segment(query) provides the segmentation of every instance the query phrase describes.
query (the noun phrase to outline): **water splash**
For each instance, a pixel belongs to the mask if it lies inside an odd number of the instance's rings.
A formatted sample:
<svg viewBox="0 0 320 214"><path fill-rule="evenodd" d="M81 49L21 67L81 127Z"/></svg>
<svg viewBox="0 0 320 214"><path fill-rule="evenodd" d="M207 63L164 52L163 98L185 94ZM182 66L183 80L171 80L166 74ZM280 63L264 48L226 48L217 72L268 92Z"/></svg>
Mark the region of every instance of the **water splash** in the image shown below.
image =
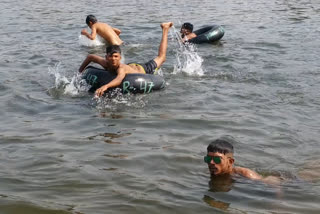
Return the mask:
<svg viewBox="0 0 320 214"><path fill-rule="evenodd" d="M81 46L94 47L101 46L106 44L105 39L98 35L97 34L96 39L92 40L87 37L84 35L79 35L79 45Z"/></svg>
<svg viewBox="0 0 320 214"><path fill-rule="evenodd" d="M89 88L85 81L79 73L75 73L70 79L72 80L70 80L66 77L65 72L60 62L56 63L54 67L48 67L49 73L51 75L55 77L55 87L50 90L51 94L56 94L54 95L58 96L62 94L67 95L74 97L80 96L79 95L83 92L87 92Z"/></svg>
<svg viewBox="0 0 320 214"><path fill-rule="evenodd" d="M177 47L175 48L176 52L176 58L177 64L174 65L174 69L173 73L176 74L181 73L185 73L189 75L195 75L200 76L204 75L205 72L202 66L203 59L200 57L196 50L196 46L190 43L183 44L181 41L181 37L179 33L174 26L172 28L174 32L170 31L172 35L171 35L176 41Z"/></svg>
<svg viewBox="0 0 320 214"><path fill-rule="evenodd" d="M100 97L95 96L93 99L96 103L96 108L100 111L102 112L106 110L109 111L122 111L122 109L125 109L129 107L132 109L132 108L141 109L147 105L148 101L149 100L145 98L151 95L135 94L137 95L129 94L122 94L121 89L117 88L107 93L106 96Z"/></svg>

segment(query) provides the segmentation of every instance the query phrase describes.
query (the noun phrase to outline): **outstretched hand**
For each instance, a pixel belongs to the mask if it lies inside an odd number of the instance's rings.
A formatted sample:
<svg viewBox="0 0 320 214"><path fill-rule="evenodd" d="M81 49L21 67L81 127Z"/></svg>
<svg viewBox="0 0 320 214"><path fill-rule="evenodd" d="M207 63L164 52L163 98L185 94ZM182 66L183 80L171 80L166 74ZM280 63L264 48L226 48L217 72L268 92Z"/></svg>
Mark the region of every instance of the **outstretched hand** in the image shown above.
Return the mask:
<svg viewBox="0 0 320 214"><path fill-rule="evenodd" d="M108 90L108 87L105 85L99 88L95 91L95 96L101 97L104 93L104 92Z"/></svg>

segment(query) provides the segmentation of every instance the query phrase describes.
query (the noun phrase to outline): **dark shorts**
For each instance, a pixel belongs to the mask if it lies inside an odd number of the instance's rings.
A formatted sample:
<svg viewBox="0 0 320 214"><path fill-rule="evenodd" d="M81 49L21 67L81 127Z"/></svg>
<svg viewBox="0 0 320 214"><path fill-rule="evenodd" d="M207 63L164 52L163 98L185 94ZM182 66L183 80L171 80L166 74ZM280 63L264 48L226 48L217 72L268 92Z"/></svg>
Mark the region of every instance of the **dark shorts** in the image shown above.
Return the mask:
<svg viewBox="0 0 320 214"><path fill-rule="evenodd" d="M140 63L142 64L138 63L129 63L128 65L132 64L137 65L141 67L142 67L146 74L154 74L157 70L157 65L155 61L153 60L152 60L148 61L148 62L144 64Z"/></svg>
<svg viewBox="0 0 320 214"><path fill-rule="evenodd" d="M153 59L147 62L148 63L142 64L142 65L144 69L147 74L154 74L157 69L157 65L155 61Z"/></svg>

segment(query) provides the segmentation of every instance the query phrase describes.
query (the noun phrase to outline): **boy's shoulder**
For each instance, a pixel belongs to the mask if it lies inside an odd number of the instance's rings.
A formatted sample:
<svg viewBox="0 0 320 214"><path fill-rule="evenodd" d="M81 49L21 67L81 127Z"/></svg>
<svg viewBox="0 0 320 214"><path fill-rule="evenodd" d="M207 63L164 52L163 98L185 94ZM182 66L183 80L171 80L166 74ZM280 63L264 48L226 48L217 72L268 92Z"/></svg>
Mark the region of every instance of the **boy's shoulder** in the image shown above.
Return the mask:
<svg viewBox="0 0 320 214"><path fill-rule="evenodd" d="M245 173L248 169L243 167L234 167L233 169L233 173L236 174L240 174L241 175Z"/></svg>
<svg viewBox="0 0 320 214"><path fill-rule="evenodd" d="M236 174L252 179L260 179L263 177L254 171L250 169L243 167L234 167L233 172L235 174Z"/></svg>
<svg viewBox="0 0 320 214"><path fill-rule="evenodd" d="M102 22L101 22L96 22L95 25L100 26L104 26L109 24Z"/></svg>

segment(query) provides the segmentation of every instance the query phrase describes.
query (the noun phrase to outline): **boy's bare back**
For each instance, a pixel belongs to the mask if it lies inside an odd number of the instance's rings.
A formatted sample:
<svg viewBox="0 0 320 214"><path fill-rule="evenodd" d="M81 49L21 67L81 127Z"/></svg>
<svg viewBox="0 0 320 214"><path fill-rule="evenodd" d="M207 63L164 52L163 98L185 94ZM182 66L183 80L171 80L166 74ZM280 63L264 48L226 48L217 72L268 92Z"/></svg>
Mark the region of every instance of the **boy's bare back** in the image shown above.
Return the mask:
<svg viewBox="0 0 320 214"><path fill-rule="evenodd" d="M96 22L98 23L93 24L91 28L92 30L92 34L95 30L96 32L96 33L102 37L111 45L121 45L123 42L119 37L116 31L120 34L120 30L116 29L114 29L109 25L105 23L100 22Z"/></svg>

